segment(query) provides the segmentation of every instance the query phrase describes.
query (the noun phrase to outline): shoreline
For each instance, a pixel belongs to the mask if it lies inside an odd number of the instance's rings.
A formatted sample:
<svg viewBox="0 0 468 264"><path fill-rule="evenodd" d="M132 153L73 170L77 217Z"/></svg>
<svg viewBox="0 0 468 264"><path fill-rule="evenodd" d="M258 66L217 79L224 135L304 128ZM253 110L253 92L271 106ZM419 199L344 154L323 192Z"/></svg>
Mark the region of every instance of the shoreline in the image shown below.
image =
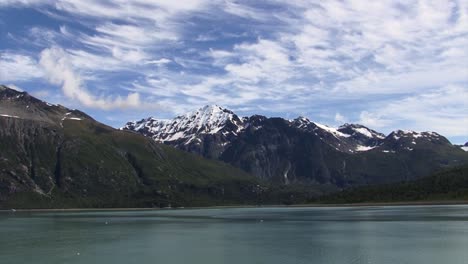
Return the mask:
<svg viewBox="0 0 468 264"><path fill-rule="evenodd" d="M241 208L304 208L345 207L366 207L383 206L381 207L390 206L427 206L460 205L468 205L468 200L457 201L420 201L398 202L374 202L354 203L332 204L306 204L284 205L243 205L221 206L195 207L185 207L163 208L65 208L61 209L59 208L37 209L0 209L0 213L25 212L82 212L89 211L93 212L104 211L150 211L173 210L198 209L218 209Z"/></svg>

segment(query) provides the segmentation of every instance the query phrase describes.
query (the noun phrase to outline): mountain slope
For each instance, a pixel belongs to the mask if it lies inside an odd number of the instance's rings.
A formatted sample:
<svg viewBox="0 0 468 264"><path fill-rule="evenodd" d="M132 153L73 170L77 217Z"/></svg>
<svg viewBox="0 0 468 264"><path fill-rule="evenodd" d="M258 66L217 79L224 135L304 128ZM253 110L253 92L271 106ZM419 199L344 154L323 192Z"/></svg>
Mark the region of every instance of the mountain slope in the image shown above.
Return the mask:
<svg viewBox="0 0 468 264"><path fill-rule="evenodd" d="M151 137L159 142L213 159L218 159L242 169L260 178L276 183L332 184L338 187L409 180L424 176L440 168L468 162L468 155L439 134L432 132L394 131L387 136L364 126L356 124L345 124L337 129L313 122L306 118L300 117L293 120L287 120L280 118L270 118L256 115L249 117L240 118L231 111L217 106L206 106L198 110L165 122L165 124L176 124L178 125L152 127L162 122L152 118L127 123L122 129L135 131ZM179 136L175 141L167 134ZM221 116L217 112L226 113L221 119L216 117Z"/></svg>
<svg viewBox="0 0 468 264"><path fill-rule="evenodd" d="M132 132L115 130L96 121L82 112L42 102L26 93L21 93L0 85L0 208L55 208L78 207L128 207L177 206L256 203L260 194L268 188L265 184L244 172L221 162L206 160L201 157L174 149Z"/></svg>
<svg viewBox="0 0 468 264"><path fill-rule="evenodd" d="M347 190L320 198L314 202L337 203L351 203L374 202L397 202L420 201L442 201L446 200L453 201L468 201L468 166L457 167L439 172L431 176L408 182L384 185L370 186Z"/></svg>

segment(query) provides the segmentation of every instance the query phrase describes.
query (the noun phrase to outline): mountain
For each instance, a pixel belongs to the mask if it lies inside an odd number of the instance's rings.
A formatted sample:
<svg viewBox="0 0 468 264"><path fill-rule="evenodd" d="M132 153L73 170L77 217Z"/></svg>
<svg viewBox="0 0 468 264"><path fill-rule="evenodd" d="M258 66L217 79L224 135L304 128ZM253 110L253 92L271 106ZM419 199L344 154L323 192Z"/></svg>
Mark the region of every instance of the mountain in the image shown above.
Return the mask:
<svg viewBox="0 0 468 264"><path fill-rule="evenodd" d="M136 131L146 136L153 138L156 142L167 143L180 149L200 154L209 158L218 158L224 151L229 143L233 141L244 127L244 121L232 112L217 106L206 106L200 109L175 118L171 120L158 120L153 118L149 118L134 122L130 122L121 130L129 130Z"/></svg>
<svg viewBox="0 0 468 264"><path fill-rule="evenodd" d="M205 159L199 156L175 149L133 132L117 130L102 124L80 111L44 102L24 92L19 92L0 85L0 208L49 208L92 207L147 207L188 206L296 202L296 198L304 199L318 190L310 189L295 195L295 189L275 188L241 170L219 161ZM204 126L205 120L196 120L193 129L198 131L213 132L216 128ZM231 113L219 113L219 119L237 121L229 118ZM188 124L165 124L177 129ZM229 126L224 120L222 126Z"/></svg>
<svg viewBox="0 0 468 264"><path fill-rule="evenodd" d="M150 137L154 140L183 150L201 155L208 158L221 160L269 182L284 184L330 184L341 188L350 186L411 180L428 175L438 169L468 162L468 154L452 144L444 137L434 132L420 132L398 130L386 135L358 124L344 124L337 129L311 121L304 117L288 120L281 118L268 118L264 116L239 117L230 110L217 106L206 106L195 111L179 116L172 120L161 120L150 118L128 123L121 129L134 131Z"/></svg>
<svg viewBox="0 0 468 264"><path fill-rule="evenodd" d="M423 201L468 201L468 166L466 165L445 170L438 172L433 175L412 181L400 183L362 187L354 189L349 189L336 193L315 199L309 202L336 203L361 203L366 202L370 203L381 202L400 202Z"/></svg>
<svg viewBox="0 0 468 264"><path fill-rule="evenodd" d="M346 124L336 129L314 122L302 117L292 120L255 115L241 118L231 111L217 106L207 106L171 120L144 119L137 122L129 122L124 128L117 130L100 123L81 111L47 103L23 92L0 85L0 208L140 207L195 206L241 204L287 204L308 202L320 195L348 187L410 180L418 178L439 169L468 162L468 153L453 145L441 135L433 132L394 131L387 136L358 124Z"/></svg>

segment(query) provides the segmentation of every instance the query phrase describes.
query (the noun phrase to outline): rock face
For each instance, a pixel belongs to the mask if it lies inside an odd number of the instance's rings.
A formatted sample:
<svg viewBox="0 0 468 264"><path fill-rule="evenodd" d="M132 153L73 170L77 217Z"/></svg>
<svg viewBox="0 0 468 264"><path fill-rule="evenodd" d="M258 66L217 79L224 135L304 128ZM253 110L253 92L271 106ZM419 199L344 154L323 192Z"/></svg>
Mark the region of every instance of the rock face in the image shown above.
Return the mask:
<svg viewBox="0 0 468 264"><path fill-rule="evenodd" d="M59 105L52 105L37 99L24 92L19 92L0 85L0 208L40 208L146 206L176 206L253 203L263 186L257 179L238 169L223 163L202 158L158 143L141 135L127 131L120 131L104 125L78 110L71 110ZM207 131L211 130L206 127L199 127Z"/></svg>
<svg viewBox="0 0 468 264"><path fill-rule="evenodd" d="M336 129L312 121L302 116L291 121L280 118L269 118L257 115L241 118L231 111L218 106L206 106L198 110L178 117L172 120L159 120L150 118L128 123L121 129L135 131L150 137L159 142L212 159L218 159L242 169L260 178L276 183L289 184L293 183L308 184L329 184L341 187L356 185L382 183L409 180L428 175L439 168L468 162L468 155L452 144L444 137L434 132L394 131L387 136L359 124L345 124Z"/></svg>

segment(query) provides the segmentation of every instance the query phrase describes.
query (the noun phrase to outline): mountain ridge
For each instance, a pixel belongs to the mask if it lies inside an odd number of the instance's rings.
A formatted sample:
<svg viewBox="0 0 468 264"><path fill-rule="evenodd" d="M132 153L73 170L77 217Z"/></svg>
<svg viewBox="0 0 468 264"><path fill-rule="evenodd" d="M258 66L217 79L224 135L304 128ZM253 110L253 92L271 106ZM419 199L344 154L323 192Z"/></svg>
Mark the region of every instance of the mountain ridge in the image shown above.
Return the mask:
<svg viewBox="0 0 468 264"><path fill-rule="evenodd" d="M236 134L244 130L253 123L250 119L266 119L269 117L258 115L253 115L249 117L240 117L230 110L217 105L206 105L197 110L189 112L171 119L159 119L152 116L140 120L127 122L124 126L118 129L136 131L148 136L161 143L175 141L186 138L192 140L197 136L201 134L214 134L225 128ZM441 135L432 131L417 132L417 131L399 129L392 131L387 135L369 128L363 125L354 123L346 123L336 128L316 122L312 121L308 118L303 116L298 117L290 120L279 117L272 117L282 119L288 122L292 126L312 132L317 130L323 135L327 137L333 136L339 139L352 138L361 144L357 144L354 149L337 148L341 151L348 152L358 152L370 150L383 142L378 140L382 140L389 136L404 136L411 134L416 138L423 136L428 137L441 137ZM211 117L209 113L220 112L229 113L222 118L206 118L207 116ZM235 129L229 128L232 123ZM202 120L206 122L195 122ZM183 142L187 144L191 142Z"/></svg>
<svg viewBox="0 0 468 264"><path fill-rule="evenodd" d="M401 169L393 169L395 173L387 175L390 181L418 177L427 175L430 171L423 168L420 163L437 161L429 166L431 170L457 163L461 160L468 161L467 156L449 142L446 138L435 132L418 132L406 130L396 130L386 135L359 124L344 124L337 128L330 127L310 120L304 116L289 120L277 117L271 118L259 115L253 115L249 117L239 117L233 111L217 106L206 106L187 114L178 116L171 122L190 124L191 126L169 131L179 136L178 140L165 140L166 131L154 130L151 122L145 122L146 118L135 122L129 122L120 129L139 132L159 142L212 159L218 159L240 168L260 178L285 183L297 182L308 183L312 182L331 183L345 186L351 184L365 184L381 177L377 174L378 168L373 168L371 175L357 168L353 168L352 177L346 176L350 162L367 166L372 167L367 160L374 160L378 156L377 164L385 160ZM213 108L230 114L220 122L210 123L210 118L204 126L212 128L209 132L192 128L195 120L201 120L198 116L210 116ZM421 155L427 161L419 160Z"/></svg>
<svg viewBox="0 0 468 264"><path fill-rule="evenodd" d="M317 195L322 191L317 188L298 192L291 190L295 198L280 194L289 190L275 189L268 184L239 169L220 161L210 160L158 143L137 133L118 130L100 123L81 111L47 103L37 99L25 92L19 92L1 85L0 95L0 208L73 208L198 206L240 204L275 203L291 202L303 195Z"/></svg>
<svg viewBox="0 0 468 264"><path fill-rule="evenodd" d="M99 122L81 111L47 103L28 94L0 86L0 188L0 208L128 207L151 207L281 203L302 203L327 192L356 186L414 180L438 170L468 162L468 154L437 133L419 133L408 131L396 131L385 136L359 125L348 124L335 129L301 118L290 120L255 115L245 118L218 106L202 108L178 119L161 122L155 119L146 119L139 125L151 132L153 123L158 125L155 131L167 130L166 138L183 135L173 141L165 141L161 144L132 129L117 130ZM352 147L363 144L371 148L364 151L353 151Z"/></svg>

